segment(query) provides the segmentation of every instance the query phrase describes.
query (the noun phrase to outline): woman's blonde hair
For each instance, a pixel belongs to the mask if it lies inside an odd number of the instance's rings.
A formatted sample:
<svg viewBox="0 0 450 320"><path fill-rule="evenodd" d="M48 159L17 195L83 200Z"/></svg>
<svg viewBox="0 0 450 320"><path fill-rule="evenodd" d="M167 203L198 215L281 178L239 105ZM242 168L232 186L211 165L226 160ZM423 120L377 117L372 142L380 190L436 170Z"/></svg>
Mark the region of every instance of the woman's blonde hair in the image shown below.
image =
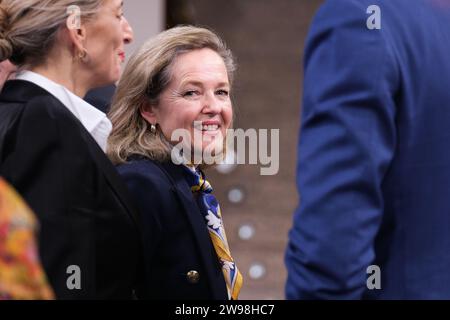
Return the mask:
<svg viewBox="0 0 450 320"><path fill-rule="evenodd" d="M109 114L113 127L108 143L108 156L114 164L124 163L132 155L141 155L156 161L163 162L170 159L171 152L170 145L164 137L161 131L158 127L156 133L151 132L150 125L141 115L141 110L146 104L157 105L159 97L171 80L171 67L177 56L183 53L199 49L208 48L219 54L222 58L226 67L230 84L232 83L235 67L234 59L231 52L224 43L215 33L208 29L190 26L181 26L164 31L154 38L149 40L130 58L119 83Z"/></svg>
<svg viewBox="0 0 450 320"><path fill-rule="evenodd" d="M101 5L105 0L0 0L0 61L9 60L19 67L24 65L35 66L45 63L48 53L54 46L59 29L65 25L69 14L67 9L71 6L77 6L80 10L80 15L81 21L86 22L93 18Z"/></svg>

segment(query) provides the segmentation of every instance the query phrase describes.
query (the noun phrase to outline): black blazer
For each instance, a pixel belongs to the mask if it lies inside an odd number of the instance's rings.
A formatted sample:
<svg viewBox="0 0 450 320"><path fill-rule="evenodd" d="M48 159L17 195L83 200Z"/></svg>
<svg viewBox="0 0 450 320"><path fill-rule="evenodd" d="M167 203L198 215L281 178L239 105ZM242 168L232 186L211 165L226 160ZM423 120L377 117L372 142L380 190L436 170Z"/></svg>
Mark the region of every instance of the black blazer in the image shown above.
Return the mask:
<svg viewBox="0 0 450 320"><path fill-rule="evenodd" d="M127 198L127 190L113 166L96 142L72 113L57 99L45 90L30 82L19 80L7 81L0 97L0 170L5 178L11 183L26 200L36 214L40 223L39 243L41 259L51 285L55 291L57 298L68 299L103 299L116 298L125 299L132 298L139 261L140 247L140 237L137 225L138 219ZM67 282L74 284L73 272L67 273L69 266L79 266L81 273L81 289L68 289Z"/></svg>
<svg viewBox="0 0 450 320"><path fill-rule="evenodd" d="M202 214L184 177L183 168L171 163L162 164L140 157L135 157L130 162L118 166L118 170L125 181L141 212L146 281L142 296L152 299L211 299L224 300L228 299L225 280Z"/></svg>

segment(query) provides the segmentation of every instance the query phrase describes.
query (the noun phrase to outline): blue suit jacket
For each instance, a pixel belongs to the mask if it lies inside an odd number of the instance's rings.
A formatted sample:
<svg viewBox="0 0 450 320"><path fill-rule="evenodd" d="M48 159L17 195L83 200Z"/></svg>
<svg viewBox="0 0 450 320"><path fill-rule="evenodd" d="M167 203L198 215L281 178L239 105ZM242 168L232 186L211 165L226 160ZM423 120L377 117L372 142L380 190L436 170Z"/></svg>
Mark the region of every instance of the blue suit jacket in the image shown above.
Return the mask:
<svg viewBox="0 0 450 320"><path fill-rule="evenodd" d="M228 296L225 282L221 267L211 240L202 214L185 179L184 169L169 162L162 164L137 156L132 158L130 162L118 166L118 171L126 183L141 213L141 222L143 238L145 273L145 281L139 294L140 297L151 299L180 300L197 299L208 300L212 299L221 300L227 300ZM193 281L188 275L190 271L196 271L199 276L198 281Z"/></svg>
<svg viewBox="0 0 450 320"><path fill-rule="evenodd" d="M112 100L116 90L116 85L109 85L102 87L96 88L89 91L83 99L104 113L108 113Z"/></svg>
<svg viewBox="0 0 450 320"><path fill-rule="evenodd" d="M329 0L319 11L311 27L306 49L302 127L299 145L297 183L300 195L300 205L296 211L286 254L287 276L286 297L293 299L303 298L348 299L368 298L431 299L450 299L450 5L441 0ZM381 8L381 30L369 30L366 26L367 8L374 4ZM379 265L381 272L381 290L367 290L366 282L369 276L366 272L369 265Z"/></svg>

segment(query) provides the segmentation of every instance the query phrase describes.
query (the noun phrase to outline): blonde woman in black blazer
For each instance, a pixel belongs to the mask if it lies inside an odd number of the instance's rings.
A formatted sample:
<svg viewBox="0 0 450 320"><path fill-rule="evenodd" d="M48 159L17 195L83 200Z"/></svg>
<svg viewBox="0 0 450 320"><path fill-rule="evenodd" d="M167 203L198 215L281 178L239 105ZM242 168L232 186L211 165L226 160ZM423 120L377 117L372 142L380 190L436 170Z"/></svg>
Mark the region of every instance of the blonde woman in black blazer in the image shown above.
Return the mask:
<svg viewBox="0 0 450 320"><path fill-rule="evenodd" d="M58 299L133 299L139 262L140 241L136 213L127 197L126 189L104 152L111 125L105 115L81 99L89 89L118 81L124 56L123 45L132 40L132 32L124 17L121 0L85 0L81 1L57 0L3 0L0 5L0 60L9 59L20 68L15 80L7 81L0 96L0 171L25 199L37 215L40 226L39 239L41 262Z"/></svg>

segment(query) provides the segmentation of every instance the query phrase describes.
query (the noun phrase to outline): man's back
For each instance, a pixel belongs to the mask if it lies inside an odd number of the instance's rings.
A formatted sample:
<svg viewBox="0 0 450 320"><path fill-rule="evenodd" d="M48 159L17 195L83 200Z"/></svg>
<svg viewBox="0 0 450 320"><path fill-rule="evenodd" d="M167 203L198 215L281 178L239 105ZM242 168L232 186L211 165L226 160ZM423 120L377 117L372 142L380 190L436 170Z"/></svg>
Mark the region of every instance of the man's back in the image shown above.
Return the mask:
<svg viewBox="0 0 450 320"><path fill-rule="evenodd" d="M450 1L430 0L329 0L320 10L312 26L305 55L305 80L302 128L299 149L298 184L301 200L291 232L286 258L289 275L286 290L288 298L450 298L450 273L450 258L447 254L450 242L450 119ZM381 271L381 289L367 290L367 268L371 265L378 265ZM377 21L378 8L381 20Z"/></svg>

